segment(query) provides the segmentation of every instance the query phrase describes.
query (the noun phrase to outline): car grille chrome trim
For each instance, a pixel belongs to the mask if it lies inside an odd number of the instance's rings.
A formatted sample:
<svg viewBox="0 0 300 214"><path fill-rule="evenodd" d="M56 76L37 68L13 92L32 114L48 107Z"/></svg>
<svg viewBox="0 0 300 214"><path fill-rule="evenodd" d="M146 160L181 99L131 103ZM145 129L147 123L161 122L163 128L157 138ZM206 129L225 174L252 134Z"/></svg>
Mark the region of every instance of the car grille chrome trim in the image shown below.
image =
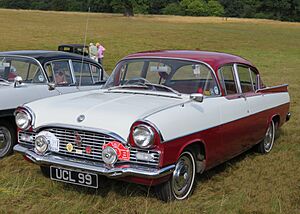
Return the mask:
<svg viewBox="0 0 300 214"><path fill-rule="evenodd" d="M102 146L106 143L117 140L116 139L106 134L95 132L76 129L52 127L50 128L43 129L43 131L48 131L54 134L59 140L59 152L52 152L54 153L73 158L85 159L90 161L103 162L102 157ZM160 158L160 153L157 151L153 151L134 148L130 148L130 163L142 164L154 166L158 166ZM20 140L22 135L26 134L27 135L32 135L33 141L35 138L35 133L26 131L19 131L18 135L19 137L19 143L24 145L34 145L34 142L30 143L23 140ZM135 155L139 152L147 153L152 155L153 159L148 161L144 160L138 160ZM81 136L82 143L80 147L75 144L75 133ZM68 143L72 143L74 152L68 152L67 147L66 149ZM85 152L86 147L91 147L91 153L89 154ZM117 163L124 162L126 161L118 161Z"/></svg>

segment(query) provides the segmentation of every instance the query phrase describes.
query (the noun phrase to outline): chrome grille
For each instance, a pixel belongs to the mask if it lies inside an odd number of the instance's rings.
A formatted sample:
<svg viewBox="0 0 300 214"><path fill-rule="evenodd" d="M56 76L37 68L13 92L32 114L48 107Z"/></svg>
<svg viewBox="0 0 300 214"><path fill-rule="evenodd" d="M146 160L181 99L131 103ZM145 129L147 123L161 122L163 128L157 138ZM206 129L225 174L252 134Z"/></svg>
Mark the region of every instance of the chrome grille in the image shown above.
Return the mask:
<svg viewBox="0 0 300 214"><path fill-rule="evenodd" d="M112 137L108 135L96 132L85 131L72 129L58 128L49 128L44 131L48 131L54 134L58 138L60 143L59 150L58 154L60 154L71 157L78 158L83 158L88 160L97 161L102 161L102 146L107 143L116 140ZM151 151L138 149L134 148L130 148L130 162L135 163L151 165L156 166L159 164L159 153L155 151ZM141 152L151 154L153 157L153 159L148 161L144 160L137 160L136 155L137 152ZM74 133L79 133L77 134L81 136L82 144L79 148L75 143L76 138ZM68 152L66 147L68 143L72 143L74 152ZM90 146L91 150L90 154L86 153L85 148Z"/></svg>

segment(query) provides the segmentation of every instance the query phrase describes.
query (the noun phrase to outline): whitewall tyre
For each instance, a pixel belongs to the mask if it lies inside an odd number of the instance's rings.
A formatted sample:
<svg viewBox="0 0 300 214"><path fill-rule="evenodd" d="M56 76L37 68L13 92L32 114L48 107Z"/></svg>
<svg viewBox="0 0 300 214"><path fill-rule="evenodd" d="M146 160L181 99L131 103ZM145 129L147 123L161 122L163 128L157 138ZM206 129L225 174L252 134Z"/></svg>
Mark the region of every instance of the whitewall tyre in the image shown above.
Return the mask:
<svg viewBox="0 0 300 214"><path fill-rule="evenodd" d="M272 149L274 144L276 132L276 129L274 121L272 120L270 123L265 135L264 139L259 143L257 148L258 150L258 152L265 154L270 152Z"/></svg>
<svg viewBox="0 0 300 214"><path fill-rule="evenodd" d="M158 198L166 202L168 202L174 200L182 200L186 199L192 194L194 187L196 170L196 166L195 157L192 152L188 151L184 151L180 156L176 164L175 169L170 179L166 182L162 184L155 187L156 195L157 193Z"/></svg>

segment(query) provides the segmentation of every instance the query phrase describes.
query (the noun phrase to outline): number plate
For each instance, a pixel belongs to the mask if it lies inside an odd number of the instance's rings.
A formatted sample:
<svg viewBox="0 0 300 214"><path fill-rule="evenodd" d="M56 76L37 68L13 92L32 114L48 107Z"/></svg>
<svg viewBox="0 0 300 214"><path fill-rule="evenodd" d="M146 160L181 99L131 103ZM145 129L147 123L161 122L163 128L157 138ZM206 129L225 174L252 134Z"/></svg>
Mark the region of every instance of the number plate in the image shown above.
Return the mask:
<svg viewBox="0 0 300 214"><path fill-rule="evenodd" d="M73 170L55 167L51 165L50 170L50 178L53 180L79 185L94 188L98 188L98 175L96 174L88 173L80 171Z"/></svg>

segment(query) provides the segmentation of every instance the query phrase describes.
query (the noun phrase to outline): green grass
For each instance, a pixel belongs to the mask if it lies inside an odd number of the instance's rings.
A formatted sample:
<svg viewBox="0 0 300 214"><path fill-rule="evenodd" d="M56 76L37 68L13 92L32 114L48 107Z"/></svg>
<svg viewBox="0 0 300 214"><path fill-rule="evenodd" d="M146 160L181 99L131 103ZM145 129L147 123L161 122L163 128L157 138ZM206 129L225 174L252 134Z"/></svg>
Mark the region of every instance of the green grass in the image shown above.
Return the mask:
<svg viewBox="0 0 300 214"><path fill-rule="evenodd" d="M51 181L43 177L37 166L25 162L20 155L13 155L0 161L0 212L67 213L185 213L300 213L300 95L300 24L261 20L230 19L226 22L220 18L202 18L159 16L139 16L132 18L125 18L120 15L100 14L90 14L87 36L87 43L100 41L107 49L104 62L106 70L110 73L117 61L129 53L152 49L195 49L227 52L240 55L252 61L259 69L266 85L274 85L288 82L291 99L292 120L280 129L280 135L272 152L268 155L259 155L251 151L197 177L198 184L191 198L185 201L166 204L156 199L152 190L142 186L111 180L103 183L103 187L96 191L86 189ZM56 49L60 43L82 43L84 39L87 14L81 13L67 13L11 10L0 10L0 46L2 50L41 49Z"/></svg>

